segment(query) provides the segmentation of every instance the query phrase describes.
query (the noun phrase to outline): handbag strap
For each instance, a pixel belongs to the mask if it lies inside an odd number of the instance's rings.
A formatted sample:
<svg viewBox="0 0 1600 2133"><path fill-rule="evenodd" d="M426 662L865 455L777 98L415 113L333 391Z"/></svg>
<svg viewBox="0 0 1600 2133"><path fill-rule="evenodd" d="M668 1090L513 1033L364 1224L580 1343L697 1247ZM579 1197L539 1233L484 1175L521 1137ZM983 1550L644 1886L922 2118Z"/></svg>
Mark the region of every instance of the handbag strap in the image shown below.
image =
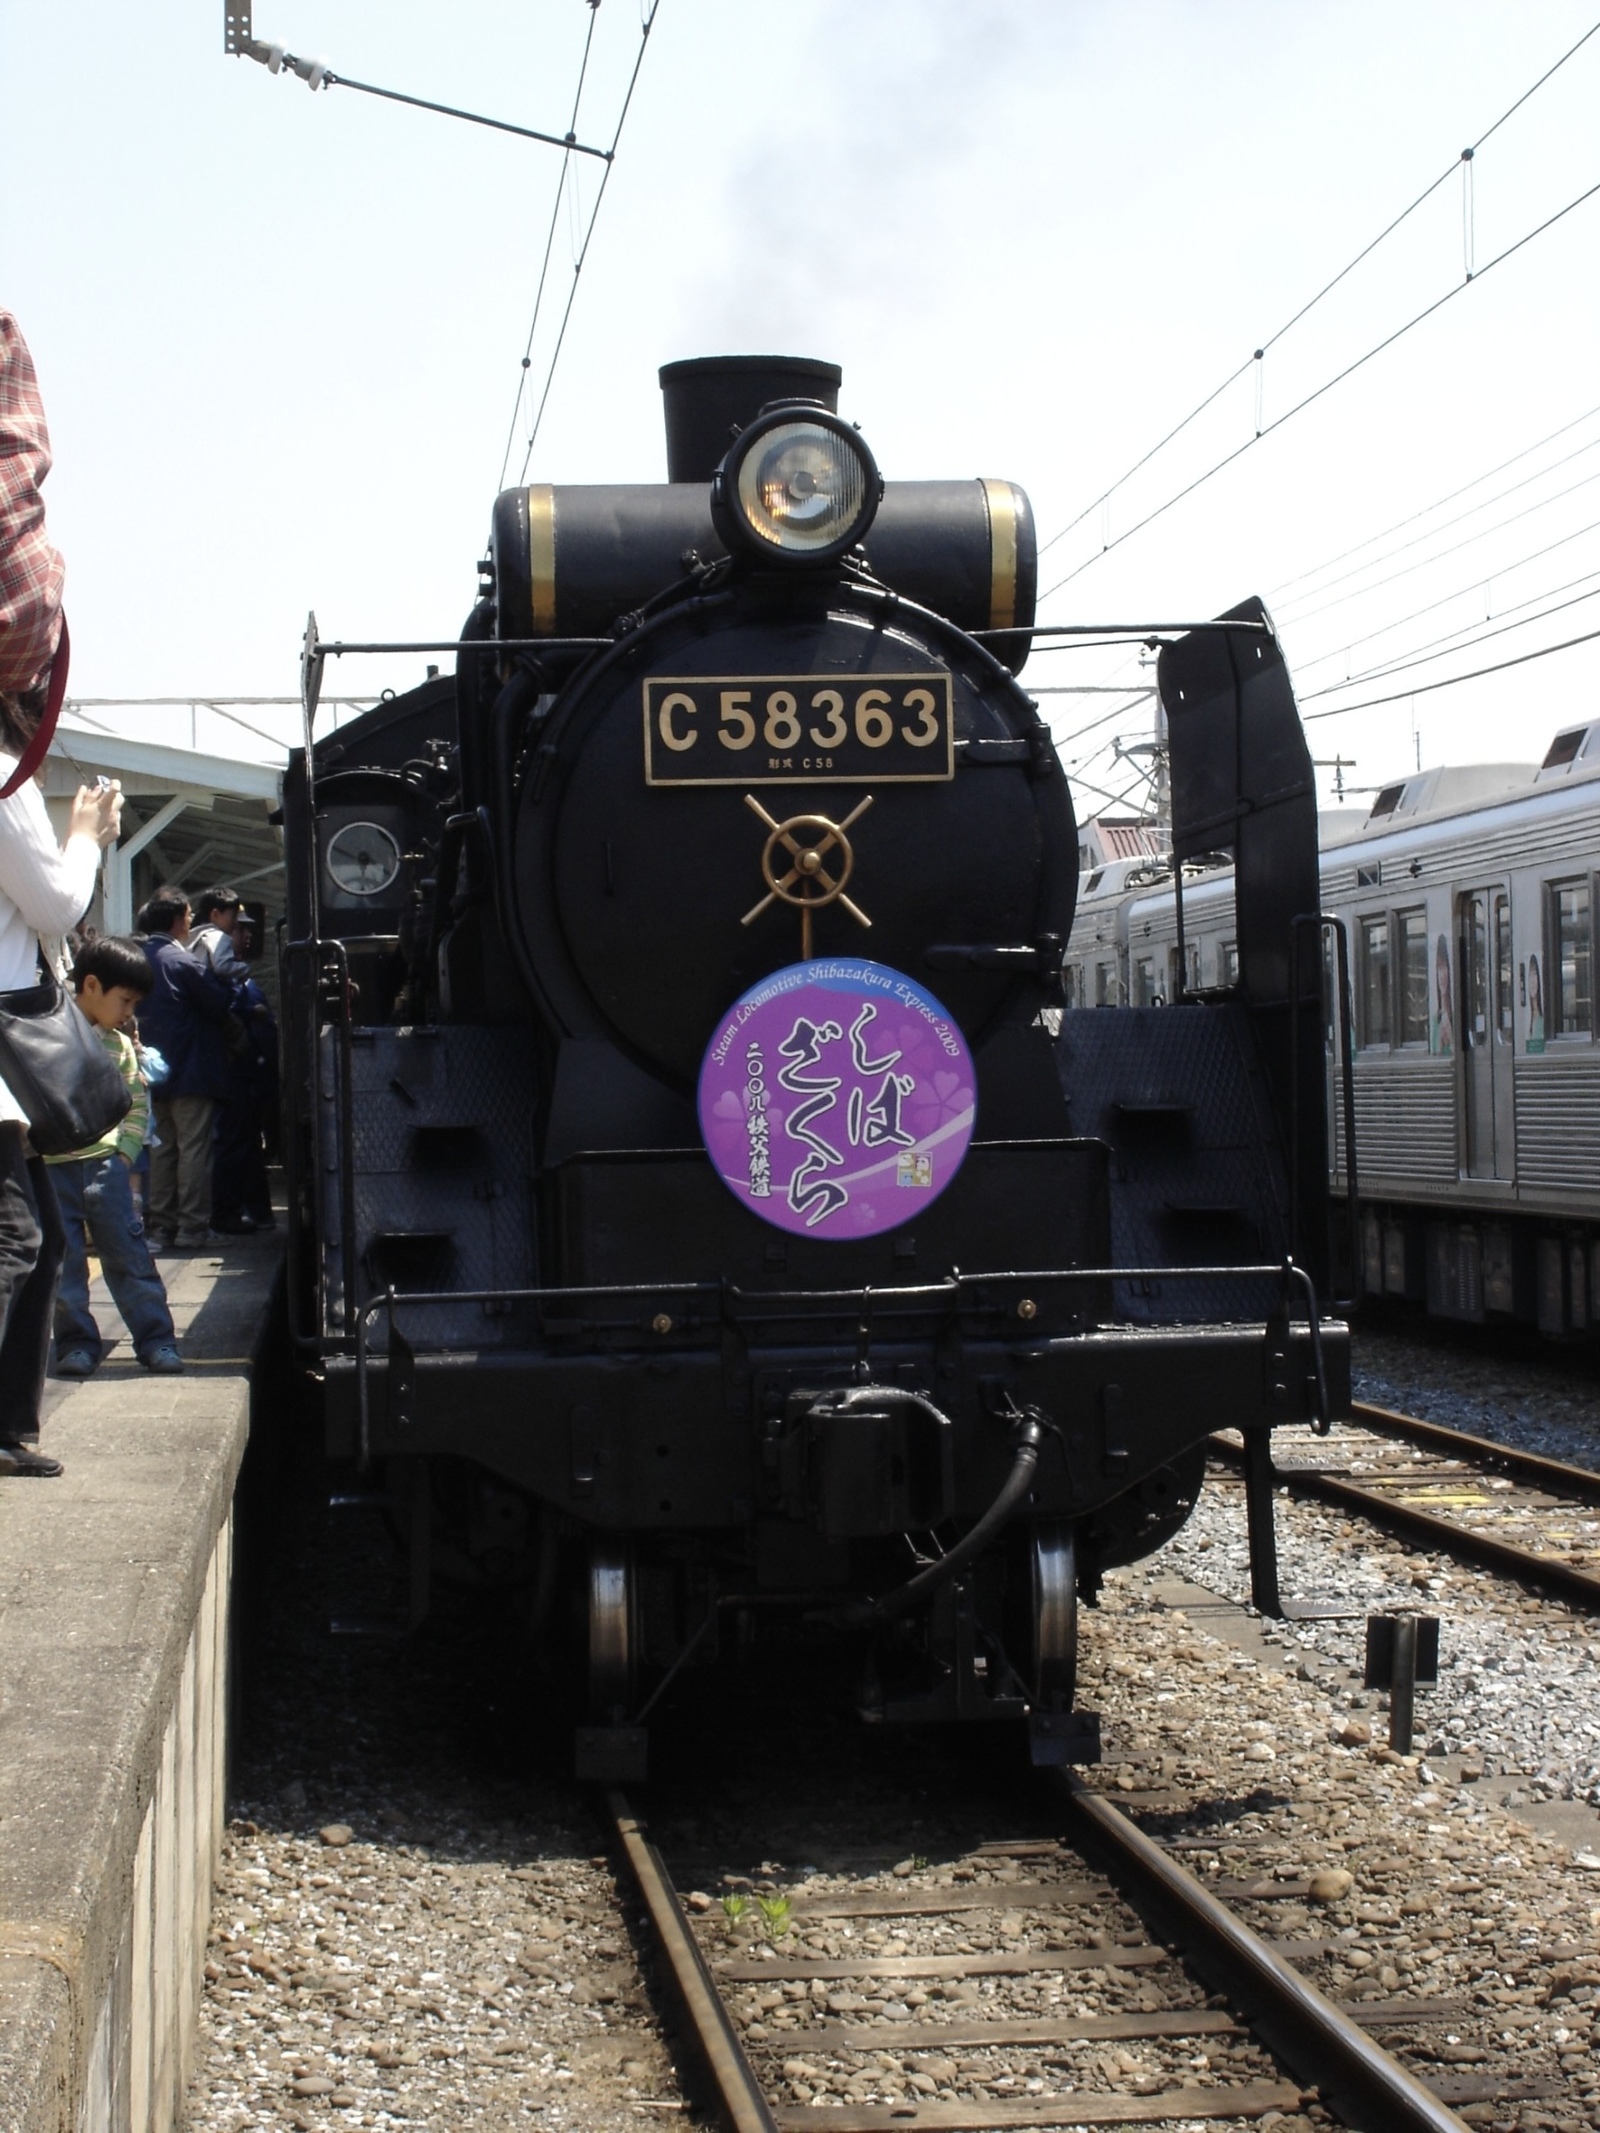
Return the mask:
<svg viewBox="0 0 1600 2133"><path fill-rule="evenodd" d="M33 777L43 761L55 733L65 696L70 660L70 639L66 619L63 613L58 644L51 666L44 712L13 773L0 789L0 800L9 798Z"/></svg>

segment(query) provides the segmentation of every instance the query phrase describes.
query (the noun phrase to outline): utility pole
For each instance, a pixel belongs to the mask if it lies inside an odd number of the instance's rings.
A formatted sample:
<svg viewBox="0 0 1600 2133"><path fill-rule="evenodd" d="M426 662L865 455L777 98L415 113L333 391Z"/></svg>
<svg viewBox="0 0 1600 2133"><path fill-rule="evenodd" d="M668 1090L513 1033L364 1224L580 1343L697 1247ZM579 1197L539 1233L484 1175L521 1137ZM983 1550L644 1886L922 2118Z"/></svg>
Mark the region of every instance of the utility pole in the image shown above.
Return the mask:
<svg viewBox="0 0 1600 2133"><path fill-rule="evenodd" d="M1158 687L1152 689L1154 717L1153 724L1153 792L1156 832L1162 854L1170 853L1173 835L1168 722ZM1140 654L1139 665L1148 671L1157 665L1158 655Z"/></svg>

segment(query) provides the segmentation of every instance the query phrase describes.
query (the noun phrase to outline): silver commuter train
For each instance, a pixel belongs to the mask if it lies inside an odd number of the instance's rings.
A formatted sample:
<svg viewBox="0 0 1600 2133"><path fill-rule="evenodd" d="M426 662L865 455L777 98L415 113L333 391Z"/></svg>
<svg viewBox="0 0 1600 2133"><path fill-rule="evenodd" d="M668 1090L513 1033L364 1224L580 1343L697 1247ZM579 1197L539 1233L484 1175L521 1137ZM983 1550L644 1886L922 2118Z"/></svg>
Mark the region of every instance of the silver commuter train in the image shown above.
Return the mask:
<svg viewBox="0 0 1600 2133"><path fill-rule="evenodd" d="M1347 927L1352 997L1348 1014L1354 1095L1359 1256L1367 1293L1414 1300L1445 1320L1529 1323L1551 1338L1583 1336L1600 1327L1600 1042L1594 985L1596 905L1600 894L1600 719L1559 731L1541 762L1428 769L1380 790L1365 818L1340 809L1320 817L1323 908ZM1119 859L1086 874L1067 956L1068 1009L1150 1004L1228 991L1237 979L1237 935L1231 865L1221 856L1184 866L1182 955L1169 859ZM1348 1201L1341 1102L1330 1102L1330 1168L1336 1192ZM1330 1082L1339 1047L1328 1015Z"/></svg>

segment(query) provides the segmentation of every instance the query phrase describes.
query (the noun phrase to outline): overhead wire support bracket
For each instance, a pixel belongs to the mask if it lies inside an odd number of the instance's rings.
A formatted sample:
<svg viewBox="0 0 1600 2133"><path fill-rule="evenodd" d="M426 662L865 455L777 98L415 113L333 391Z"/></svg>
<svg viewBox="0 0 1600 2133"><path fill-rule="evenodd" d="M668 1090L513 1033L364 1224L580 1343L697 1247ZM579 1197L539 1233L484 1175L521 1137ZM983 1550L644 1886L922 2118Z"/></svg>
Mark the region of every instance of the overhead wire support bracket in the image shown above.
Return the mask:
<svg viewBox="0 0 1600 2133"><path fill-rule="evenodd" d="M302 78L313 91L338 86L497 130L610 164L615 151L579 142L574 134L557 135L353 79L337 73L323 61L296 56L282 45L255 38L252 25L252 0L224 0L225 51L256 60L274 74L286 71Z"/></svg>

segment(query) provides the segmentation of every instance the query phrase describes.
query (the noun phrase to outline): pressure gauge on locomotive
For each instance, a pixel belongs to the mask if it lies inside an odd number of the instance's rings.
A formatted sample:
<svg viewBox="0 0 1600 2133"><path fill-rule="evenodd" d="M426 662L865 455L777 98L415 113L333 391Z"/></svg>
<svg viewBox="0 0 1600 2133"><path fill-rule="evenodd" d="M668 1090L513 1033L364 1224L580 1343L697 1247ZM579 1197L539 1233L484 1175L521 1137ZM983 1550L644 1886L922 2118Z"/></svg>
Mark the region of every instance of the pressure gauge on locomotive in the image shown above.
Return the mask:
<svg viewBox="0 0 1600 2133"><path fill-rule="evenodd" d="M390 832L375 822L361 821L344 824L327 841L325 864L330 883L345 895L365 899L378 898L393 885L399 874L401 862L400 846Z"/></svg>

